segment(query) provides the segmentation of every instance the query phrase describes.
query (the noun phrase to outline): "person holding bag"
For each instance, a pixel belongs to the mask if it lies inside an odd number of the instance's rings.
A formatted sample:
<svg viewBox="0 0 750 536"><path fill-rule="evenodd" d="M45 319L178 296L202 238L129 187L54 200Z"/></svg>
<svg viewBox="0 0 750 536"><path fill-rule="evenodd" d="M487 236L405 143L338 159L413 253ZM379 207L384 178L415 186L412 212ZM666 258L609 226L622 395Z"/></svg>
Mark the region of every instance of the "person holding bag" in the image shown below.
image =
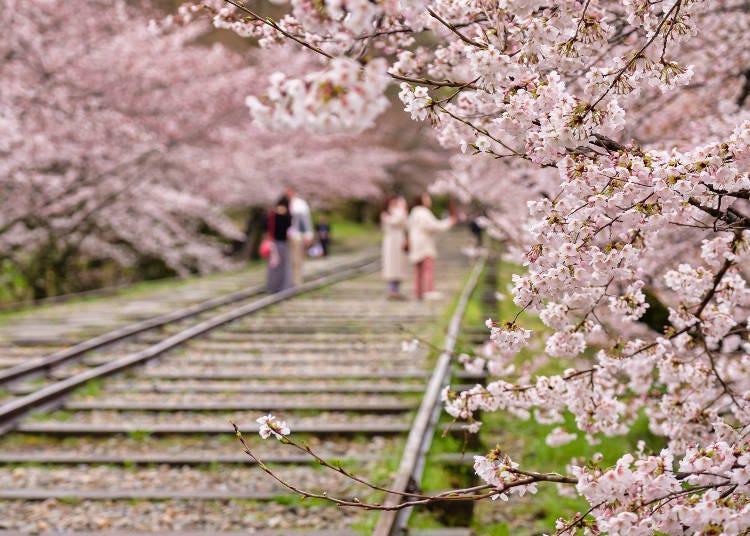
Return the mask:
<svg viewBox="0 0 750 536"><path fill-rule="evenodd" d="M269 212L267 220L267 237L261 244L260 255L268 257L267 290L273 294L292 287L292 276L290 254L287 238L288 232L291 225L291 217L289 209L289 200L286 196L282 196L277 203L275 209Z"/></svg>

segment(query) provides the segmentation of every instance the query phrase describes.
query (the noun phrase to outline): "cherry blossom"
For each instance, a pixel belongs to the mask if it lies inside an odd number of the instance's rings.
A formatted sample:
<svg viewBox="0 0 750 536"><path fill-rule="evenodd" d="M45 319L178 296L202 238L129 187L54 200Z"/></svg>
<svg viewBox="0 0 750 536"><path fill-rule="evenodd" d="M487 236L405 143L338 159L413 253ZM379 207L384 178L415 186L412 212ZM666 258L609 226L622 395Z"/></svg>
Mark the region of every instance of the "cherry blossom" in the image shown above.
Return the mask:
<svg viewBox="0 0 750 536"><path fill-rule="evenodd" d="M549 438L552 444L582 433L592 442L626 434L640 414L646 417L651 432L664 437L668 447L655 455L644 448L623 455L613 467L602 467L599 459L569 466L566 476L526 471L499 451L477 460L476 473L504 499L546 481L573 486L592 506L588 514L559 520L555 530L563 534L583 527L591 533L740 533L750 527L746 475L750 395L748 259L750 255L750 115L746 107L750 95L749 46L750 15L741 2L694 0L571 0L552 4L537 1L431 0L415 2L292 2L278 23L245 6L231 7L214 0L205 5L217 24L229 25L241 20L266 47L291 42L322 61L303 74L285 74L257 96L264 115L291 113L294 124L315 131L322 125L358 130L372 124L387 72L406 112L413 120L429 123L452 158L452 170L440 175L434 188L483 207L488 232L507 241L507 258L521 266L512 279L512 299L520 312L513 318L493 319L479 358L496 379L460 393L443 392L447 413L476 429L475 411L500 411L558 426ZM370 102L352 106L348 101L352 85L363 82L374 69L379 73L362 92ZM340 89L320 92L317 88L336 69L344 76ZM526 314L538 315L546 329L533 332L523 324ZM312 94L320 100L301 111L297 106ZM291 98L278 89L302 88ZM470 369L482 363L475 358L463 359ZM544 339L537 351L531 345L536 336Z"/></svg>
<svg viewBox="0 0 750 536"><path fill-rule="evenodd" d="M162 12L121 2L71 0L52 9L48 1L10 2L0 15L6 29L0 41L0 77L0 192L5 202L0 217L0 252L13 273L20 274L38 297L92 286L81 266L104 263L119 266L126 278L129 268L142 262L158 262L178 274L231 268L237 265L223 253L228 241L242 241L246 237L226 213L269 204L281 195L284 185L292 185L315 206L344 199L378 199L402 173L412 177L411 157L440 166L442 157L424 142L403 152L397 143L417 130L405 128L398 134L380 128L358 138L347 134L320 136L268 132L260 128L247 129L251 119L242 91L260 93L280 63L299 74L316 63L292 50L233 50L210 41L210 27L194 10L183 8L170 19L192 18L193 26L172 25L168 32L148 18L161 19ZM355 90L348 101L354 106Z"/></svg>
<svg viewBox="0 0 750 536"><path fill-rule="evenodd" d="M259 426L259 434L263 439L267 439L273 435L276 439L281 439L291 433L290 429L286 422L280 420L272 414L269 414L256 419Z"/></svg>

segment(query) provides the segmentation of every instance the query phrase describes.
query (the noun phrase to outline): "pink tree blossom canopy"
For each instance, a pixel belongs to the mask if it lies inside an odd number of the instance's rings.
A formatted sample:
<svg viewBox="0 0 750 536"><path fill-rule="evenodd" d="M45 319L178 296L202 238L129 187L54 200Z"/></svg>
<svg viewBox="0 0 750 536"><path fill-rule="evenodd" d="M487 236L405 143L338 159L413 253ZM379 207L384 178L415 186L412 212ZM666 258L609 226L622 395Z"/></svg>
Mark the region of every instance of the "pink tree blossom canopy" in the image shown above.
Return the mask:
<svg viewBox="0 0 750 536"><path fill-rule="evenodd" d="M299 73L310 67L312 59L293 51L231 50L204 36L211 27L203 23L159 33L148 21L164 14L122 1L72 0L60 3L8 0L0 11L3 30L0 42L0 192L4 204L0 216L0 253L31 280L44 276L40 273L53 265L62 270L77 259L102 259L126 266L145 256L158 259L179 273L227 268L230 264L221 251L220 239L242 240L245 236L227 216L225 209L269 204L281 194L285 185L294 185L317 205L331 199L376 198L393 182L392 169L402 164L405 155L392 144L385 146L378 131L358 139L348 135L318 136L272 132L250 126L250 115L244 101L247 92L260 92L280 65Z"/></svg>

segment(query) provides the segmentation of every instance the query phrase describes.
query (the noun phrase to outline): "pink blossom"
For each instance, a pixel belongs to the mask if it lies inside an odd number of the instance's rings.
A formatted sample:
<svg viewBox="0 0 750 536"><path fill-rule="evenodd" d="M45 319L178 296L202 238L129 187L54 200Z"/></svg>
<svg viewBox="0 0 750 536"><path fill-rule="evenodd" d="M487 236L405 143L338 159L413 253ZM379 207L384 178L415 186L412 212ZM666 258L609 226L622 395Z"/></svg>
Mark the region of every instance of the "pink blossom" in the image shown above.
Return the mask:
<svg viewBox="0 0 750 536"><path fill-rule="evenodd" d="M263 439L267 439L272 436L279 440L290 434L290 429L286 423L286 422L280 420L271 414L260 417L256 420L259 426L259 434Z"/></svg>

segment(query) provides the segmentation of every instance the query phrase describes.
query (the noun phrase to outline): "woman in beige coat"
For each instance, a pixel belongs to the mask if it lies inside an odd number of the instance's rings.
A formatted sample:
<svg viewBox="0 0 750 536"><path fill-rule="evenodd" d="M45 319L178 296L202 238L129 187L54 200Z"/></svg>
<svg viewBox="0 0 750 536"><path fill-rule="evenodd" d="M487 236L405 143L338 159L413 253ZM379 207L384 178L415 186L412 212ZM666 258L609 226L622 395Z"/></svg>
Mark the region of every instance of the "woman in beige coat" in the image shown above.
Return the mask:
<svg viewBox="0 0 750 536"><path fill-rule="evenodd" d="M432 202L429 195L425 194L415 200L415 204L408 218L409 261L415 266L415 279L414 292L417 299L437 297L434 291L434 260L437 255L435 240L435 235L450 228L456 221L455 217L440 220L435 217L430 209Z"/></svg>
<svg viewBox="0 0 750 536"><path fill-rule="evenodd" d="M385 209L380 216L383 233L382 252L382 275L388 284L388 299L402 299L405 297L400 292L400 284L408 275L408 261L405 249L406 242L407 210L407 203L403 197L395 197L388 200Z"/></svg>

